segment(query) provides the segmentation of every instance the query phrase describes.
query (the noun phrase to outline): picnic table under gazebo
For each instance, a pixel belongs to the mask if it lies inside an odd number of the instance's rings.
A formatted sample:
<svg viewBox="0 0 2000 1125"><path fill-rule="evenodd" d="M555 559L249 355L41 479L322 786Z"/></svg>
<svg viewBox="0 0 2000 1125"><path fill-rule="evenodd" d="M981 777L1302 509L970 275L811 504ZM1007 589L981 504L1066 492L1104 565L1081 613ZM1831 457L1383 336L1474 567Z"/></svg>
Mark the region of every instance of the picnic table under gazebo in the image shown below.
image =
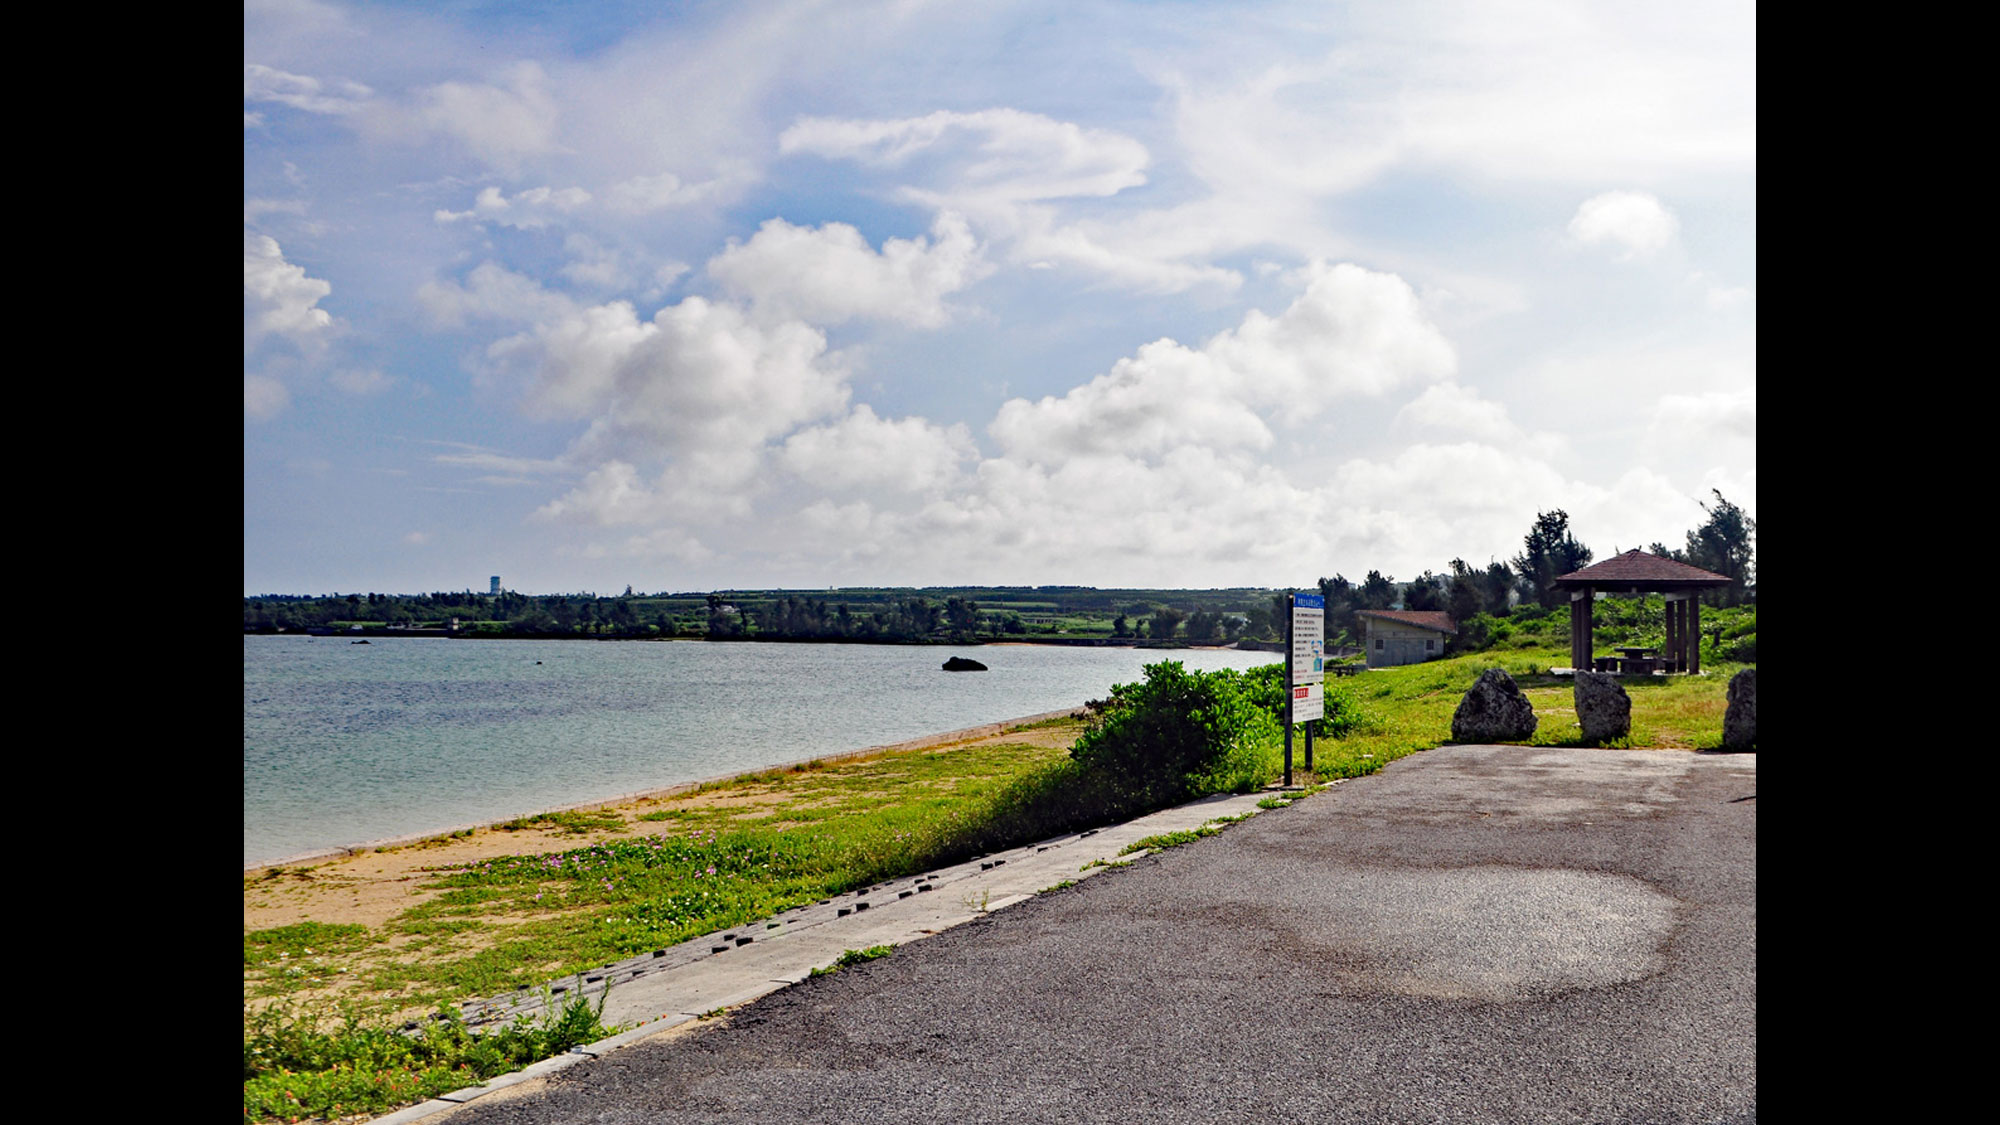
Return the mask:
<svg viewBox="0 0 2000 1125"><path fill-rule="evenodd" d="M1700 593L1729 585L1730 578L1678 561L1635 549L1554 579L1555 586L1569 589L1571 612L1571 659L1573 668L1639 673L1653 671L1699 673ZM1662 593L1665 597L1665 644L1657 651L1641 647L1619 648L1624 657L1593 658L1593 602L1600 592L1607 595Z"/></svg>

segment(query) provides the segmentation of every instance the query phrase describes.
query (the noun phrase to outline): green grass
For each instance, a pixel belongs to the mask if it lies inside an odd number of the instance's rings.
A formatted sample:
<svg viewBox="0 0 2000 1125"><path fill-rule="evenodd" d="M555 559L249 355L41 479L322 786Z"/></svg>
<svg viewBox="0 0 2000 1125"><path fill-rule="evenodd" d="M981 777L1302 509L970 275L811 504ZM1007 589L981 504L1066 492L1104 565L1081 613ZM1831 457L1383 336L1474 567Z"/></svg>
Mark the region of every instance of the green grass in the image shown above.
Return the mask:
<svg viewBox="0 0 2000 1125"><path fill-rule="evenodd" d="M373 1115L473 1085L616 1032L601 1021L606 992L594 1006L579 995L558 1008L545 993L544 1018L474 1035L455 1011L442 1010L409 1033L348 1011L334 1019L318 1008L276 1006L246 1012L244 1044L244 1122Z"/></svg>
<svg viewBox="0 0 2000 1125"><path fill-rule="evenodd" d="M624 826L623 818L613 812L602 810L572 810L538 814L506 822L497 826L500 830L511 831L544 828L553 828L568 834L581 835L600 830L614 830Z"/></svg>
<svg viewBox="0 0 2000 1125"><path fill-rule="evenodd" d="M1036 805L1043 795L1070 782L1066 749L1023 742L999 742L939 750L908 751L875 759L754 776L710 787L708 795L732 798L726 805L687 803L640 817L671 827L660 834L588 844L550 855L502 857L469 865L427 869L420 888L436 895L371 932L361 927L295 926L246 934L246 996L267 997L335 986L362 1008L387 1014L526 987L874 883L927 870L1005 846L1059 834L1069 826ZM549 814L521 822L569 831L578 817ZM294 973L307 946L315 951L312 971ZM759 808L776 810L772 816L744 819Z"/></svg>
<svg viewBox="0 0 2000 1125"><path fill-rule="evenodd" d="M1345 735L1316 741L1313 775L1321 782L1371 773L1399 757L1450 742L1452 716L1461 698L1484 669L1497 666L1513 677L1536 709L1538 728L1526 744L1548 746L1585 746L1574 712L1571 678L1550 676L1549 668L1570 663L1566 648L1497 649L1402 667L1373 670L1356 677L1328 680L1325 690L1331 712L1336 694L1344 697L1343 708L1352 706L1355 716ZM1616 746L1692 750L1720 748L1728 678L1743 665L1705 662L1703 676L1627 677L1620 681L1632 702L1631 735Z"/></svg>

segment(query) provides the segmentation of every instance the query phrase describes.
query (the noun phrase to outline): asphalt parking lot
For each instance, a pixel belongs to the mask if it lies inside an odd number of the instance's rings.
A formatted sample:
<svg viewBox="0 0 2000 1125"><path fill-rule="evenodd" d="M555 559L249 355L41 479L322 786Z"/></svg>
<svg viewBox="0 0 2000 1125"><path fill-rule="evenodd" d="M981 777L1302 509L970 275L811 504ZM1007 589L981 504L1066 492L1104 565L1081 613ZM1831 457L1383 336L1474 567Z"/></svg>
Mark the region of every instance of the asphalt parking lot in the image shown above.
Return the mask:
<svg viewBox="0 0 2000 1125"><path fill-rule="evenodd" d="M781 1122L1731 1122L1755 1120L1756 755L1458 745L1425 752L1221 833L900 945L892 956L786 986L717 1018L651 1037L449 1111L449 1123Z"/></svg>

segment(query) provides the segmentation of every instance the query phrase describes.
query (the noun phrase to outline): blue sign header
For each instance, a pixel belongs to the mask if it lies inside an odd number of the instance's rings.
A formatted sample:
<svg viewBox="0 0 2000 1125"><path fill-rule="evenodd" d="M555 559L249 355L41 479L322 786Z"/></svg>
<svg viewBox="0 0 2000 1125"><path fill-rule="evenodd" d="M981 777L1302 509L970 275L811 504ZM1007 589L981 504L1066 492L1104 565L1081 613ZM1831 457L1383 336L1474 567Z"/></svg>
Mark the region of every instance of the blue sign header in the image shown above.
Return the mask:
<svg viewBox="0 0 2000 1125"><path fill-rule="evenodd" d="M1299 608L1324 609L1324 596L1319 594L1294 594L1293 599L1294 606Z"/></svg>

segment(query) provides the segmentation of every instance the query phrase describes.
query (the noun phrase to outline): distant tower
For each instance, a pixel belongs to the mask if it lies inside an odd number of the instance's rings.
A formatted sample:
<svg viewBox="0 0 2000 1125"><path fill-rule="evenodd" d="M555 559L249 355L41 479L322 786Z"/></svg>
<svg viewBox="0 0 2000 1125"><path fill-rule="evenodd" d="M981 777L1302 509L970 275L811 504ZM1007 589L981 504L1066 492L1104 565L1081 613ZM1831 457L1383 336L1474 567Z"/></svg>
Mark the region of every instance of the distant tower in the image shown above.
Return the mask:
<svg viewBox="0 0 2000 1125"><path fill-rule="evenodd" d="M490 578L490 588L489 593L492 595L498 595L501 591L501 578L497 575Z"/></svg>

